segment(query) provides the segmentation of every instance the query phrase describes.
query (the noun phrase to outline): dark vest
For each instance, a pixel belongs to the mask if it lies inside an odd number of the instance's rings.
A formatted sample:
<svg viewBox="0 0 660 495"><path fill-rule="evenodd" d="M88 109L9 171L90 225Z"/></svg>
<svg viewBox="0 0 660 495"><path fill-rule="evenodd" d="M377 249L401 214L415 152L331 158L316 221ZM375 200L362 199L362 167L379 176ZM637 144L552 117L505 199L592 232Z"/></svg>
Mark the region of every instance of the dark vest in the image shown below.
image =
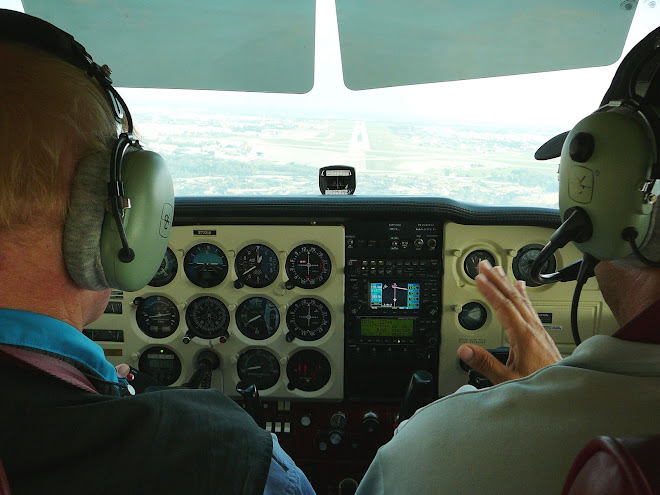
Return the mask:
<svg viewBox="0 0 660 495"><path fill-rule="evenodd" d="M13 495L42 493L84 494L151 493L222 494L263 495L272 453L272 441L269 433L258 427L245 411L222 393L210 390L167 389L123 398L86 392L44 373L0 361L0 453Z"/></svg>

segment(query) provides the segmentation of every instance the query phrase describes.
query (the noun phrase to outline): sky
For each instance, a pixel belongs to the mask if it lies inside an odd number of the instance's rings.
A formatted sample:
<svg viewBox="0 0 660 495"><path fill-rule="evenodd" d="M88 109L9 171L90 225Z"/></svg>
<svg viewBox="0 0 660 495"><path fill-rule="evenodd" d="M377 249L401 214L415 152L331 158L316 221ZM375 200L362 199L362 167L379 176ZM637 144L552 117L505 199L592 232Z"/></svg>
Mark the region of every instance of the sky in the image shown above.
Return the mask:
<svg viewBox="0 0 660 495"><path fill-rule="evenodd" d="M446 122L481 123L496 123L505 125L538 126L559 131L568 129L597 107L610 82L618 64L606 67L482 79L360 91L350 91L343 84L334 0L317 0L316 25L315 85L306 95L286 95L207 91L159 90L125 88L120 90L130 107L149 106L162 106L186 108L244 108L306 113L316 113L320 117L360 114L367 116L395 117L399 120L432 120ZM650 31L660 25L660 6L656 7L652 0L640 0L624 50L624 54ZM0 7L22 10L21 0L0 0Z"/></svg>

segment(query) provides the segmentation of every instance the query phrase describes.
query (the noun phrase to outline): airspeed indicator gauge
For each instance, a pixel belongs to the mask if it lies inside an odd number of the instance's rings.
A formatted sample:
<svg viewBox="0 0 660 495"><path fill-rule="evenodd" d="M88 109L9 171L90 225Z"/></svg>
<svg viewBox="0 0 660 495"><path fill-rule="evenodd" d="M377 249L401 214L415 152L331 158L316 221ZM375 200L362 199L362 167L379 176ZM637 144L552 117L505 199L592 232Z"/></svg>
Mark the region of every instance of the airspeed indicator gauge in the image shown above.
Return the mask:
<svg viewBox="0 0 660 495"><path fill-rule="evenodd" d="M166 285L174 279L178 270L178 264L177 259L173 251L168 247L160 266L157 272L149 283L148 285L154 287L161 287Z"/></svg>
<svg viewBox="0 0 660 495"><path fill-rule="evenodd" d="M296 247L288 256L286 262L286 272L290 281L296 286L301 288L310 289L319 287L327 281L331 274L332 267L329 255L324 249L317 245L313 244L304 244Z"/></svg>

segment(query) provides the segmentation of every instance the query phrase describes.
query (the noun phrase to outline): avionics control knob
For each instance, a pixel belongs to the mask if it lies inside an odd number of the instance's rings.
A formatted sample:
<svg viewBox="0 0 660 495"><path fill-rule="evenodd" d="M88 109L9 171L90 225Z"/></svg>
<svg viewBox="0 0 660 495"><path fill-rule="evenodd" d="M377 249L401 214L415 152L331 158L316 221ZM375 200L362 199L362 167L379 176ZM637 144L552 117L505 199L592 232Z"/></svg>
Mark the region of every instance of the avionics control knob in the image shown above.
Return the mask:
<svg viewBox="0 0 660 495"><path fill-rule="evenodd" d="M361 306L359 303L349 303L347 306L347 312L352 315L356 315L360 312Z"/></svg>
<svg viewBox="0 0 660 495"><path fill-rule="evenodd" d="M427 305L426 312L427 314L434 317L438 315L439 313L439 307L436 305L432 304L428 306Z"/></svg>

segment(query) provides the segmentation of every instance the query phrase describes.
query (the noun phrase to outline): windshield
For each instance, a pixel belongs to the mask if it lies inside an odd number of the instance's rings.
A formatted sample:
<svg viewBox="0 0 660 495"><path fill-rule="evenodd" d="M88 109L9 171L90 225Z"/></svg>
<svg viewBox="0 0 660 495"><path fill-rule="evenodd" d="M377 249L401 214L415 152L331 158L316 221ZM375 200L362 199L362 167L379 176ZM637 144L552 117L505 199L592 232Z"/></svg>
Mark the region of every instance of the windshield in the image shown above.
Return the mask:
<svg viewBox="0 0 660 495"><path fill-rule="evenodd" d="M334 0L316 0L314 88L306 94L289 94L124 88L120 90L129 105L141 142L166 157L173 175L176 196L319 196L319 167L344 164L355 168L357 181L355 196L412 196L443 197L484 205L558 207L558 160L535 161L532 154L549 138L568 129L598 107L619 63L603 67L388 88L351 91L344 85ZM652 0L621 3L621 8L637 8L623 54L660 23L660 10Z"/></svg>

